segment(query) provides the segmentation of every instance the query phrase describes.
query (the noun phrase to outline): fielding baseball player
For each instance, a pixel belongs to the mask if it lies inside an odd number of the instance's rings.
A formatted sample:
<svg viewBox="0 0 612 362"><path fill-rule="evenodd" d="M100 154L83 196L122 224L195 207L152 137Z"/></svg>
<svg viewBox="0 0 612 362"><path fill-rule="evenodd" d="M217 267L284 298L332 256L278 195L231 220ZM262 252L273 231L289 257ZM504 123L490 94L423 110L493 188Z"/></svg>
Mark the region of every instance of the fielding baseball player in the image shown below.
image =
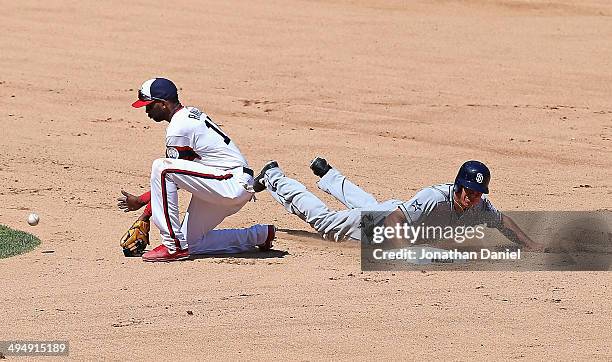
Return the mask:
<svg viewBox="0 0 612 362"><path fill-rule="evenodd" d="M123 191L118 206L126 212L139 209L146 205L145 211L122 238L121 244L127 256L142 253L149 242L150 217L160 231L162 244L142 255L143 260L152 262L182 260L193 254L233 253L253 250L256 246L261 250L270 250L275 234L274 225L256 225L242 229L213 230L224 218L237 212L253 197L253 171L249 169L246 160L230 137L204 113L195 107L185 107L179 102L177 88L172 81L162 78L156 78L145 81L138 92L138 100L131 105L136 108L145 107L147 115L156 122L169 121L166 133L166 157L155 160L152 166L150 191L138 197ZM186 190L192 195L189 207L181 224L179 219L178 198L178 189Z"/></svg>
<svg viewBox="0 0 612 362"><path fill-rule="evenodd" d="M374 197L351 182L337 170L329 165L325 159L318 157L312 161L310 168L320 178L318 185L320 189L333 196L346 206L347 210L335 211L331 210L318 198L306 189L304 185L286 176L275 161L269 161L255 178L254 189L257 193L267 189L273 197L290 212L298 216L315 228L325 238L332 238L336 241L349 238L359 240L361 236L361 211L380 211L384 218L384 226L407 225L445 226L486 224L486 226L499 229L508 239L530 250L539 250L542 246L534 242L507 216L498 211L484 195L489 193L490 170L480 161L467 161L460 168L454 183L436 185L422 189L409 201L390 200L380 203Z"/></svg>

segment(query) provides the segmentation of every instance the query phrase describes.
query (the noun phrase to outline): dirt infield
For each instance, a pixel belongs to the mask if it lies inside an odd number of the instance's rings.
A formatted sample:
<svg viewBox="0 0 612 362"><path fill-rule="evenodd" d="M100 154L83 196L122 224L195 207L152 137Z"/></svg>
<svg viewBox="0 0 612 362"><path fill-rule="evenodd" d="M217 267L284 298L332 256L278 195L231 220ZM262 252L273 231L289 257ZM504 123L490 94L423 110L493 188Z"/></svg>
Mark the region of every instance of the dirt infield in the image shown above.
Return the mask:
<svg viewBox="0 0 612 362"><path fill-rule="evenodd" d="M151 162L164 154L164 128L130 106L142 81L160 74L176 81L184 104L202 107L235 140L255 170L273 157L292 175L316 190L307 162L319 153L380 199L407 199L423 186L452 180L459 165L466 159L478 158L492 167L491 198L501 210L612 210L612 21L612 5L605 0L565 1L394 1L358 0L241 2L180 0L161 5L146 1L3 1L0 16L0 120L3 130L0 157L1 204L0 223L36 234L43 242L34 252L0 261L2 339L70 340L71 358L86 360L271 358L299 360L389 358L470 358L611 360L611 273L509 272L360 272L359 249L353 244L319 241L310 229L264 194L222 224L224 228L271 222L284 229L272 253L239 257L202 258L178 263L149 264L123 257L117 242L136 216L119 212L114 202L121 188L137 193L147 189ZM40 225L29 228L25 219L31 210L41 215ZM335 208L340 204L318 193Z"/></svg>

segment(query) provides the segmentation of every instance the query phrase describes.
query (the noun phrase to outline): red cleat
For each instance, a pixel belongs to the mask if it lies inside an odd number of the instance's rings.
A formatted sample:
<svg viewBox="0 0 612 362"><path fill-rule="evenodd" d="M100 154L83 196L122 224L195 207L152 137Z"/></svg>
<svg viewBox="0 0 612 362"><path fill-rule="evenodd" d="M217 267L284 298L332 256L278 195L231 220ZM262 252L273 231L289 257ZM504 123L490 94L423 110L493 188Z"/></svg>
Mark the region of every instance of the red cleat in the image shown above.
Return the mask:
<svg viewBox="0 0 612 362"><path fill-rule="evenodd" d="M276 229L274 225L268 225L268 235L266 240L264 243L257 245L260 251L267 251L271 249L273 245L272 244L272 243L275 238Z"/></svg>
<svg viewBox="0 0 612 362"><path fill-rule="evenodd" d="M188 249L178 250L174 253L170 253L169 249L165 245L161 244L155 248L143 254L142 257L143 261L150 262L168 262L173 261L184 260L189 258L189 253Z"/></svg>

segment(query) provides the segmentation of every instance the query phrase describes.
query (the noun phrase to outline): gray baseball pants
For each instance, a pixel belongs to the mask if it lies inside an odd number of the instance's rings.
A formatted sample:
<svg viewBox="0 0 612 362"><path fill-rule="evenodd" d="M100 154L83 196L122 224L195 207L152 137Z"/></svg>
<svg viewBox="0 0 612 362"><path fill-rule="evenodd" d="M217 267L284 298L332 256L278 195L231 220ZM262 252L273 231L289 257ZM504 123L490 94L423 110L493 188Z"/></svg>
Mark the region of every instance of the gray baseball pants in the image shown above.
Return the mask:
<svg viewBox="0 0 612 362"><path fill-rule="evenodd" d="M308 190L303 184L286 176L280 168L272 168L265 173L263 181L272 196L291 213L296 215L316 229L325 238L332 238L337 241L348 239L360 240L361 234L360 224L362 211L384 211L393 212L401 202L397 200L391 200L380 203L371 195L350 181L333 167L321 178L317 184L319 188L334 197L347 207L347 209L338 211L332 210L322 201Z"/></svg>

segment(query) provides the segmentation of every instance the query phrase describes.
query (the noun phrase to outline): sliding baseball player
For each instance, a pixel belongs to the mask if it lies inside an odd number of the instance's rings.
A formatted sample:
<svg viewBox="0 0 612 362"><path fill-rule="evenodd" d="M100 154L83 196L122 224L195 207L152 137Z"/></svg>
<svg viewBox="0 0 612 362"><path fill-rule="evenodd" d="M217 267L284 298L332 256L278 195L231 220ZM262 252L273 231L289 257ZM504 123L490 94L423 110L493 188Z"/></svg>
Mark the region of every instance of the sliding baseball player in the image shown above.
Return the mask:
<svg viewBox="0 0 612 362"><path fill-rule="evenodd" d="M254 191L259 192L267 189L273 197L291 213L295 214L313 227L325 238L333 238L334 240L353 239L359 240L361 236L361 219L362 211L380 211L384 218L384 226L392 226L405 224L438 226L473 225L486 224L486 226L499 229L508 239L531 250L540 250L542 246L532 241L516 224L511 218L499 212L485 196L489 191L490 172L486 165L478 161L467 161L460 168L454 183L442 184L424 188L408 201L390 200L380 203L370 194L358 187L336 169L331 167L324 158L316 157L310 166L315 175L321 177L317 185L320 189L333 196L346 206L345 210L336 211L329 208L301 183L286 176L276 161L269 161L255 178Z"/></svg>

